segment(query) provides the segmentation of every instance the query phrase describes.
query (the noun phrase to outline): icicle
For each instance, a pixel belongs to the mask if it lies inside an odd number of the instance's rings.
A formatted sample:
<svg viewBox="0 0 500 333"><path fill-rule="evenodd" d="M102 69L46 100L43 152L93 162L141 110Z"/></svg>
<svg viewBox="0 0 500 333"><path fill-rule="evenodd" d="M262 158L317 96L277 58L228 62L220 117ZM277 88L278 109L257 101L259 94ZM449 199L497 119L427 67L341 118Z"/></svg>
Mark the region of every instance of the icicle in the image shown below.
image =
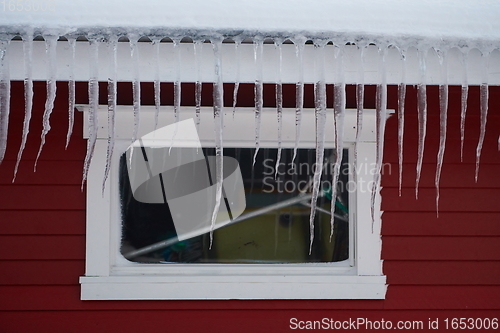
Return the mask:
<svg viewBox="0 0 500 333"><path fill-rule="evenodd" d="M180 72L181 60L180 50L179 48L180 40L173 40L174 51L175 57L175 70L174 93L174 110L175 126L174 133L172 137L170 146L169 151L169 155L172 148L175 138L177 134L179 117L180 112L181 100L181 85L180 76L181 70Z"/></svg>
<svg viewBox="0 0 500 333"><path fill-rule="evenodd" d="M438 52L439 59L441 68L441 83L439 86L440 114L440 140L438 153L437 158L437 165L435 178L436 198L436 214L439 218L439 203L440 193L439 189L440 179L442 167L444 156L446 139L447 123L448 99L448 79L447 66L446 51L441 52L443 53Z"/></svg>
<svg viewBox="0 0 500 333"><path fill-rule="evenodd" d="M154 130L156 130L158 125L158 120L160 111L161 101L161 92L160 69L160 47L161 39L157 38L152 41L154 48L155 59L154 60L155 67L154 90L155 112L155 121Z"/></svg>
<svg viewBox="0 0 500 333"><path fill-rule="evenodd" d="M468 54L464 53L462 59L463 72L462 75L461 101L461 114L460 127L461 137L460 154L461 162L463 162L463 151L465 132L465 123L467 108L468 91L469 87L468 88L467 65L467 55Z"/></svg>
<svg viewBox="0 0 500 333"><path fill-rule="evenodd" d="M68 38L68 42L70 46L71 50L71 55L69 69L68 92L68 129L65 150L68 147L74 125L74 119L75 97L76 91L74 75L76 43L76 39Z"/></svg>
<svg viewBox="0 0 500 333"><path fill-rule="evenodd" d="M403 160L403 146L405 114L405 108L406 86L406 60L405 51L401 49L402 71L401 78L401 82L398 88L398 158L399 170L398 168L399 176L399 186L398 188L400 197L402 194L402 182Z"/></svg>
<svg viewBox="0 0 500 333"><path fill-rule="evenodd" d="M181 100L181 82L180 77L181 69L180 71L181 64L181 60L180 49L179 45L181 40L174 40L174 51L176 64L175 67L175 71L174 94L174 112L175 122L178 123L179 119Z"/></svg>
<svg viewBox="0 0 500 333"><path fill-rule="evenodd" d="M336 52L336 76L334 86L334 123L335 145L335 161L334 172L332 178L331 191L332 189L331 208L330 231L330 242L332 238L334 230L334 217L337 193L337 182L338 182L343 155L344 126L345 106L345 92L344 69L343 65L344 49L342 44Z"/></svg>
<svg viewBox="0 0 500 333"><path fill-rule="evenodd" d="M196 108L195 106L196 114L196 124L199 125L200 123L201 101L202 95L202 80L201 69L203 65L202 63L203 55L202 53L204 40L198 40L194 42L195 65L196 65L197 78L195 84L195 100Z"/></svg>
<svg viewBox="0 0 500 333"><path fill-rule="evenodd" d="M256 77L254 89L255 105L255 144L256 148L253 159L253 165L255 165L257 155L259 151L260 145L260 138L261 116L263 104L263 40L259 39L255 39L254 44L254 56L256 68Z"/></svg>
<svg viewBox="0 0 500 333"><path fill-rule="evenodd" d="M14 170L14 175L12 181L13 183L15 180L17 175L18 169L25 147L27 140L32 113L33 97L33 80L32 76L33 44L33 34L28 34L23 40L24 66L24 88L25 110L25 115L23 125L23 130L22 139L17 158L16 164Z"/></svg>
<svg viewBox="0 0 500 333"><path fill-rule="evenodd" d="M276 163L275 168L275 180L278 174L278 169L281 157L282 149L282 120L283 102L282 69L282 40L276 39L275 43L278 50L278 80L276 84L276 102L277 110L278 132L278 147Z"/></svg>
<svg viewBox="0 0 500 333"><path fill-rule="evenodd" d="M481 154L481 152L485 136L487 119L488 109L488 101L489 97L488 84L489 55L490 54L484 52L482 55L483 60L483 64L482 71L483 69L482 78L482 82L480 88L480 134L478 144L476 150L476 162L475 177L475 181L477 184L479 169L479 165Z"/></svg>
<svg viewBox="0 0 500 333"><path fill-rule="evenodd" d="M223 188L223 115L224 117L223 108L223 90L222 71L221 56L222 40L212 41L215 61L214 65L215 73L215 78L213 91L214 109L215 137L216 159L216 180L217 184L216 189L216 200L211 222L210 235L210 249L212 248L213 240L213 233L215 226L216 219L218 214L222 196Z"/></svg>
<svg viewBox="0 0 500 333"><path fill-rule="evenodd" d="M9 122L10 104L10 79L8 63L8 51L7 51L10 39L0 40L0 165L4 159L7 143L7 138Z"/></svg>
<svg viewBox="0 0 500 333"><path fill-rule="evenodd" d="M133 72L133 80L132 84L133 92L133 109L134 125L132 137L132 143L137 139L140 119L141 90L140 83L139 61L138 38L136 35L129 35L129 42L132 62ZM130 158L132 158L132 154L130 154Z"/></svg>
<svg viewBox="0 0 500 333"><path fill-rule="evenodd" d="M234 88L233 93L233 119L235 114L236 109L238 92L240 83L240 78L241 64L240 66L241 58L241 51L240 47L241 43L241 40L237 39L235 39L235 47L236 67L236 76Z"/></svg>
<svg viewBox="0 0 500 333"><path fill-rule="evenodd" d="M296 49L296 55L298 63L299 72L299 76L298 81L296 84L296 106L295 129L296 127L295 140L294 151L292 159L292 164L295 159L297 154L298 145L300 140L301 122L302 114L304 99L304 75L303 56L304 48L306 40L302 37L300 37L296 39L295 38L294 42Z"/></svg>
<svg viewBox="0 0 500 333"><path fill-rule="evenodd" d="M98 52L99 42L94 39L89 40L90 46L90 77L88 86L89 104L89 113L88 117L89 131L89 137L87 143L87 150L84 164L81 188L83 192L83 186L87 178L90 163L92 159L97 138L98 124L97 114L99 102L99 93L98 70Z"/></svg>
<svg viewBox="0 0 500 333"><path fill-rule="evenodd" d="M418 199L418 190L420 179L424 153L424 149L426 133L427 115L427 108L426 81L425 77L426 73L426 69L425 58L427 54L427 50L420 50L418 53L419 57L420 69L420 82L417 87L417 99L418 121L418 153L416 171L416 180L415 191L416 199Z"/></svg>
<svg viewBox="0 0 500 333"><path fill-rule="evenodd" d="M51 128L50 123L50 117L53 110L56 93L56 73L57 69L56 62L56 58L57 36L47 36L45 38L47 61L48 65L47 96L45 104L45 109L43 117L43 128L41 136L41 142L37 156L35 160L34 171L36 171L37 163L43 148L45 142L45 138Z"/></svg>
<svg viewBox="0 0 500 333"><path fill-rule="evenodd" d="M325 41L315 41L314 47L315 57L315 67L316 71L315 78L316 76L314 93L315 97L315 110L316 144L316 157L314 174L313 179L313 185L311 201L310 221L310 242L309 255L311 255L314 236L314 223L317 201L320 189L324 156L325 124L326 126L326 95L325 70Z"/></svg>
<svg viewBox="0 0 500 333"><path fill-rule="evenodd" d="M377 193L380 187L381 169L383 158L384 141L386 118L387 96L386 73L386 54L387 50L384 46L379 49L379 62L380 84L377 85L376 98L376 164L371 199L372 231L374 231L375 215L375 202Z"/></svg>
<svg viewBox="0 0 500 333"><path fill-rule="evenodd" d="M104 196L105 184L109 174L110 166L115 144L115 113L117 101L116 102L117 92L117 84L116 80L117 76L117 39L113 38L107 44L109 52L108 53L110 57L109 66L108 87L108 144L106 156L106 163L103 181L102 186L102 192Z"/></svg>
<svg viewBox="0 0 500 333"><path fill-rule="evenodd" d="M364 103L364 46L359 46L360 59L360 63L358 67L358 82L356 86L357 116L356 135L354 151L354 169L357 170L358 145L359 140L362 130ZM356 182L357 180L358 173L354 171Z"/></svg>

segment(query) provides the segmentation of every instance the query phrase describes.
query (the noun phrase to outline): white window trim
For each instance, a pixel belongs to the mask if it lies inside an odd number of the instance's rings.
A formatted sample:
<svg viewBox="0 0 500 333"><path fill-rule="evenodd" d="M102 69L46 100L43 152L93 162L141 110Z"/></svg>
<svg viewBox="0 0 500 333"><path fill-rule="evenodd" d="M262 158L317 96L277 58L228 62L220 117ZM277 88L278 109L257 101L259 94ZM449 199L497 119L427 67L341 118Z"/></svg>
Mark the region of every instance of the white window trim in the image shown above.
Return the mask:
<svg viewBox="0 0 500 333"><path fill-rule="evenodd" d="M350 259L341 263L260 265L180 264L144 264L128 262L119 252L121 232L118 186L118 164L120 155L127 149L133 129L133 112L131 106L118 106L116 113L116 143L109 177L103 193L102 184L106 161L107 139L107 106L101 106L98 111L99 126L98 137L87 181L87 216L86 269L85 276L80 278L82 300L196 299L384 299L387 290L386 279L382 271L380 226L381 228L380 193L376 197L374 228L372 233L371 202L371 191L357 191L350 195L350 206L357 208L350 210L350 250ZM365 109L361 137L358 143L358 184L367 184L373 180L372 169L375 164L375 111ZM227 108L225 118L224 147L252 147L254 143L253 110L236 110L236 119L232 119L232 108ZM276 147L277 133L276 109L264 109L262 114L261 147ZM306 109L303 113L300 147L314 147L315 138L314 125L314 110ZM214 137L212 108L202 108L199 135L203 145L213 145ZM295 135L295 110L283 110L283 147L293 147ZM344 145L353 148L355 140L356 124L355 110L346 110ZM142 106L139 137L154 130L154 107ZM172 107L162 107L158 127L174 122ZM333 117L329 111L327 121L325 147L333 147ZM182 107L180 114L181 120L194 117L194 108ZM88 139L87 122L84 126L84 137ZM88 106L81 106L78 110L88 112ZM236 122L247 126L235 126Z"/></svg>

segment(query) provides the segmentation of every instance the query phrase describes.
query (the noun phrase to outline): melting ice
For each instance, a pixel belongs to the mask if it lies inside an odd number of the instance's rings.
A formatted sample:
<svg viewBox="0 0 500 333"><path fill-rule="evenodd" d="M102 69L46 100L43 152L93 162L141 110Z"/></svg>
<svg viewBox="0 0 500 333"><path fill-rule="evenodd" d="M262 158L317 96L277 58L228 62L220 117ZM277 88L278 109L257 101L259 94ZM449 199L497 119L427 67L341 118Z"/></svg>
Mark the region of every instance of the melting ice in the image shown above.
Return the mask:
<svg viewBox="0 0 500 333"><path fill-rule="evenodd" d="M344 52L346 41L338 41L335 36L330 39L315 40L313 56L315 69L311 80L305 80L306 72L305 65L311 55L306 52L307 37L299 35L288 37L294 43L296 66L284 81L289 71L283 60L284 48L284 36L273 38L275 46L275 78L272 82L275 86L277 129L277 146L276 167L280 163L282 147L283 105L283 82L295 83L295 133L292 163L294 163L301 138L302 117L304 109L304 89L306 82L314 82L315 130L316 163L323 165L326 115L333 111L335 141L335 166L330 184L337 184L343 152L346 81L344 77L345 63L349 60ZM115 139L115 118L117 99L117 84L119 80L117 52L118 36L89 36L90 71L88 79L89 109L88 116L89 136L83 171L82 186L86 179L96 143L98 126L97 115L99 100L99 49L108 47L109 65L107 75L108 93L108 146L103 181L103 191L109 174ZM401 195L405 120L407 69L410 64L406 56L410 45L403 40L399 46L375 41L379 51L378 75L376 98L376 160L375 187L372 193L371 212L374 221L375 201L381 178L380 174L383 157L387 100L387 78L386 59L389 48L394 45L399 51L401 62L400 82L398 86L398 135L399 195ZM217 195L212 220L212 230L222 198L224 106L222 67L225 60L222 38L193 36L193 46L196 122L200 125L201 98L204 68L204 41L210 40L213 51L214 122L216 134L216 165ZM255 149L254 162L261 144L262 113L264 97L265 68L264 36L252 36L254 50L254 80L242 77L242 47L246 36L233 36L235 58L232 97L233 117L238 103L238 92L241 82L254 82ZM417 45L419 81L417 85L418 147L416 168L415 193L417 199L422 168L427 128L427 54L430 47L426 45ZM433 48L438 51L441 72L439 82L440 137L435 176L436 200L436 212L439 212L440 182L445 152L448 104L448 65L447 54L449 50L460 45L446 45ZM33 105L33 33L25 33L22 37L24 64L24 116L22 136L14 172L15 179L28 137ZM0 38L0 163L6 152L10 104L9 52L11 36L2 36ZM45 142L45 138L50 129L50 119L56 94L57 43L61 43L56 35L43 35L46 46L47 68L47 91L40 147L37 156L38 160ZM134 123L131 135L132 142L138 137L141 102L141 75L139 64L143 61L139 56L139 35L130 32L129 39L133 93L133 109ZM357 41L356 101L356 144L361 138L363 124L365 80L370 74L365 67L365 58L368 41ZM480 88L480 134L476 149L476 165L475 178L477 182L481 154L485 138L488 110L488 71L491 48L482 50L483 70ZM161 47L162 36L153 36L151 40L153 53L150 60L154 69L155 129L162 111L160 98L162 71L160 64L165 57ZM74 121L76 36L67 36L69 47L68 114L67 147L71 138ZM462 77L460 121L460 153L463 157L469 81L467 63L468 48L462 48L461 53ZM180 116L182 79L181 70L181 37L173 37L174 69L174 117L177 122ZM310 225L311 231L310 240L312 245L314 234L314 220L317 199L321 195L319 187L323 175L321 168L317 168L312 180ZM327 110L326 83L333 83L333 110ZM333 232L336 186L332 186L332 208L331 232ZM325 77L326 68L334 69L333 80L328 81ZM325 50L331 47L335 49L334 59L325 56ZM357 148L355 144L354 162L357 166ZM497 145L500 151L500 137Z"/></svg>

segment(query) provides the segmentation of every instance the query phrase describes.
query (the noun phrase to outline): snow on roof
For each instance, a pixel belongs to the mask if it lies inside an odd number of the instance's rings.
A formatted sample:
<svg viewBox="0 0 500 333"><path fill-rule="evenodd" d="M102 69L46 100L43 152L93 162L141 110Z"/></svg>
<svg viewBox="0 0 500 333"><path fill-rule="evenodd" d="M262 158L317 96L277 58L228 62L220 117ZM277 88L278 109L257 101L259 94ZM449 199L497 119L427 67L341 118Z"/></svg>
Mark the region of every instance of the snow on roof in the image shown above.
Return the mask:
<svg viewBox="0 0 500 333"><path fill-rule="evenodd" d="M211 34L220 33L231 36L242 33L252 35L260 34L272 36L293 36L301 33L308 37L322 36L345 36L348 40L370 36L378 39L383 36L390 42L395 38L401 43L405 38L416 39L478 41L499 43L500 37L500 0L315 0L311 1L297 0L209 0L145 0L74 0L70 1L56 0L33 0L31 6L26 2L3 2L3 8L0 12L0 32L22 33L31 28L37 33L69 34L73 32L98 33L104 28L108 33L114 29L120 29L121 33L155 34L155 32ZM34 11L36 4L39 10Z"/></svg>

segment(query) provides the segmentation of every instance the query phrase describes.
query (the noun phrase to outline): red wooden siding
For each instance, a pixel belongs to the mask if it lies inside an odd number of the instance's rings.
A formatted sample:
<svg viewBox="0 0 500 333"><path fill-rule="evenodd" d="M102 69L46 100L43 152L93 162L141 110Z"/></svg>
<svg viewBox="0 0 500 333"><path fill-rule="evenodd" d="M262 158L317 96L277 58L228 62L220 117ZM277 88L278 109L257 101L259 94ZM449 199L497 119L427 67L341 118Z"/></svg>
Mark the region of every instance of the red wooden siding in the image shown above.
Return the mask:
<svg viewBox="0 0 500 333"><path fill-rule="evenodd" d="M32 170L39 144L45 92L45 82L35 82L35 105L28 143L15 184L11 183L22 128L24 100L22 82L13 82L11 122L6 159L0 167L0 332L7 332L263 332L289 331L289 319L294 317L304 320L367 318L371 320L422 320L427 324L429 318L500 318L500 204L500 154L497 150L497 141L500 130L500 87L490 87L490 110L478 181L474 183L475 151L479 133L479 89L471 86L466 127L464 162L460 162L459 136L460 88L451 86L448 137L441 184L440 215L436 218L434 179L439 131L438 91L436 87L429 87L429 119L425 155L418 201L414 193L417 142L415 90L408 86L402 197L398 197L397 116L393 115L387 123L385 162L391 163L391 172L386 171L382 179L383 237L382 255L389 286L386 300L200 301L80 301L79 276L84 275L85 237L85 192L79 190L86 142L82 139L82 114L77 112L74 133L68 150L64 149L67 124L67 89L65 83L59 83L55 109L51 120L52 126L35 174ZM253 101L251 86L243 86L241 105L251 105ZM130 103L129 84L121 84L120 104ZM389 107L397 110L397 92L395 87L389 87ZM86 103L86 84L78 83L78 102ZM374 86L367 88L366 107L374 107ZM152 86L145 84L142 97L148 104L152 99ZM355 106L354 87L347 87L348 107ZM267 104L273 105L274 87L266 87ZM163 85L164 103L169 102L171 85ZM208 84L203 94L205 103L209 105L211 97ZM183 89L185 100L193 99L188 89ZM287 86L290 95L294 94L293 86ZM309 86L306 90L310 100L312 92Z"/></svg>

